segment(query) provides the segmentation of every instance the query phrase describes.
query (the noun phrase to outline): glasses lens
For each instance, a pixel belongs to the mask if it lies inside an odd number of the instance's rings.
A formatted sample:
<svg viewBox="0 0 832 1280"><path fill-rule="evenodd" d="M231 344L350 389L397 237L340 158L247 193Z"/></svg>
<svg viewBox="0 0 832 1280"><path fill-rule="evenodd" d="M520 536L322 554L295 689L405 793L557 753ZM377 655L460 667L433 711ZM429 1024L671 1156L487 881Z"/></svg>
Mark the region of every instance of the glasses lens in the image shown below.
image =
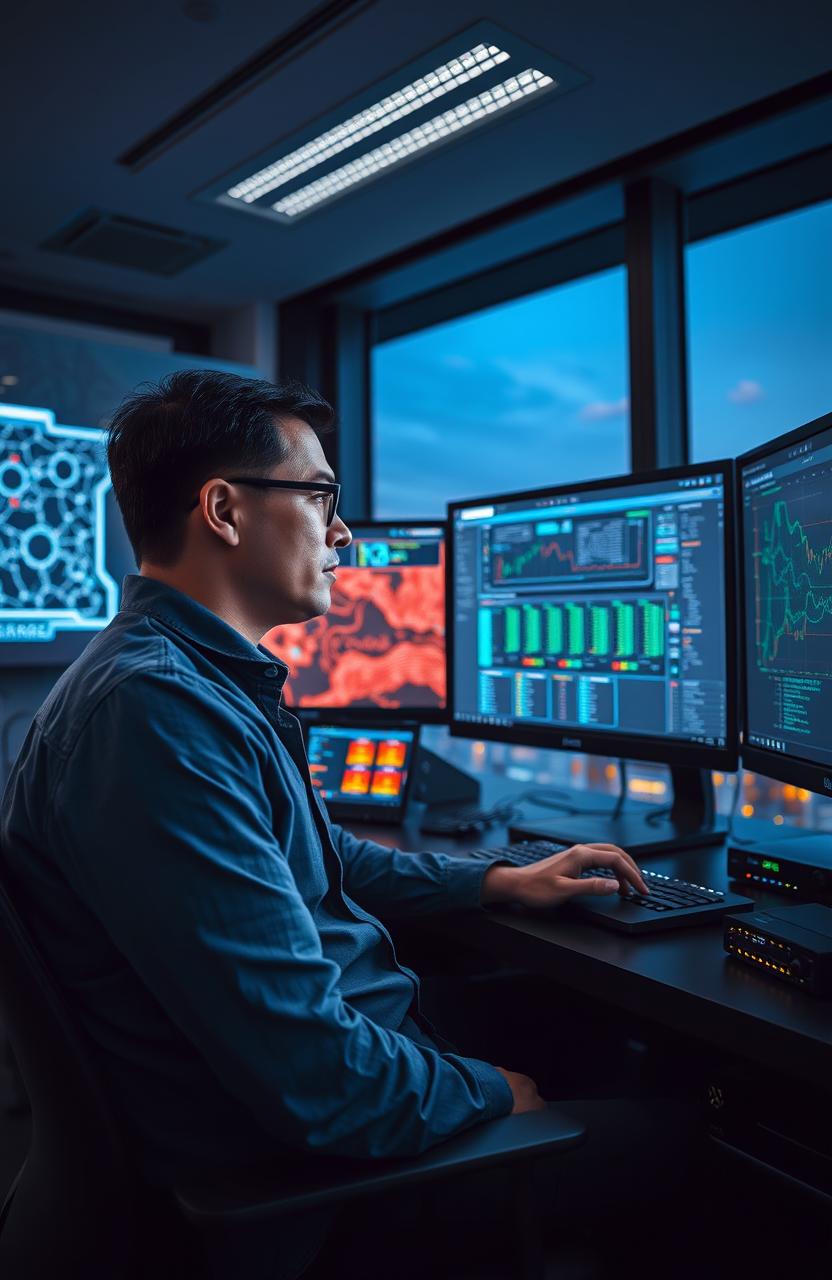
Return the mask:
<svg viewBox="0 0 832 1280"><path fill-rule="evenodd" d="M330 527L334 520L336 514L338 498L338 492L334 492L329 495L329 501L327 513L327 527Z"/></svg>

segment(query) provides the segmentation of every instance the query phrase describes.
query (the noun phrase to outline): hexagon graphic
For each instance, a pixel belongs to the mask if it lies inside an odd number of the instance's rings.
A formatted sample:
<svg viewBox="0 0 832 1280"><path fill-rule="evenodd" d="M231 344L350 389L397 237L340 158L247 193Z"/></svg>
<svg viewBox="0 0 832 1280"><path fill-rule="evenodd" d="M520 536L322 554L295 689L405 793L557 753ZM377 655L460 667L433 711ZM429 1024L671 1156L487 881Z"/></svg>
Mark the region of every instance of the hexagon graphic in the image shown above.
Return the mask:
<svg viewBox="0 0 832 1280"><path fill-rule="evenodd" d="M94 632L106 626L118 610L118 586L105 568L106 495L111 485L106 459L104 431L58 424L51 410L25 406L1 405L0 410L0 642L52 641L59 632Z"/></svg>

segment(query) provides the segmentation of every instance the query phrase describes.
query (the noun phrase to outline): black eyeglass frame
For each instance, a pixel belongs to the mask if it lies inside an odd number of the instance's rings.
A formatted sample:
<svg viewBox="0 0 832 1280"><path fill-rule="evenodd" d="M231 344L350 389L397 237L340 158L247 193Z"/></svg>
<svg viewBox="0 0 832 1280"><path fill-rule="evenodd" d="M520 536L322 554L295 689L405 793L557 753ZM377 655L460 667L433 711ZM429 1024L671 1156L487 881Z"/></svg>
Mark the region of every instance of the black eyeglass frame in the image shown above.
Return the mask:
<svg viewBox="0 0 832 1280"><path fill-rule="evenodd" d="M279 480L256 477L229 477L226 482L230 484L240 484L263 489L283 489L291 491L323 492L330 495L330 500L325 527L330 528L337 513L341 489L340 483L336 482L311 481L307 482L284 480ZM189 510L195 509L199 503L198 497L191 505Z"/></svg>

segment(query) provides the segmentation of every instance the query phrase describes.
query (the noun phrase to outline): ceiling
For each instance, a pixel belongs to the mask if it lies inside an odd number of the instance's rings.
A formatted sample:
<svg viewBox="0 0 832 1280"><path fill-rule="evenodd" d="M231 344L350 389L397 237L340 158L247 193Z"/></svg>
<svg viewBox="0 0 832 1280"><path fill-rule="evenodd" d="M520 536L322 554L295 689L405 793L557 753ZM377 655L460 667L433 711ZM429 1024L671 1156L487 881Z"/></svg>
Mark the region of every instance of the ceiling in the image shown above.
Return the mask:
<svg viewBox="0 0 832 1280"><path fill-rule="evenodd" d="M810 0L701 0L695 7L658 0L559 0L424 0L419 4L379 0L356 7L350 18L135 172L118 163L118 157L316 8L297 0L191 0L181 3L152 0L131 7L90 0L76 7L48 0L5 13L0 65L5 101L17 104L13 125L5 130L3 200L0 206L0 279L17 286L203 322L251 301L284 298L317 286L545 187L549 187L829 70L832 6ZM292 225L278 225L196 199L194 193L277 139L294 133L423 52L483 18L500 24L589 75L589 84L511 116L382 177ZM229 242L221 251L170 279L58 255L37 247L63 224L91 206Z"/></svg>

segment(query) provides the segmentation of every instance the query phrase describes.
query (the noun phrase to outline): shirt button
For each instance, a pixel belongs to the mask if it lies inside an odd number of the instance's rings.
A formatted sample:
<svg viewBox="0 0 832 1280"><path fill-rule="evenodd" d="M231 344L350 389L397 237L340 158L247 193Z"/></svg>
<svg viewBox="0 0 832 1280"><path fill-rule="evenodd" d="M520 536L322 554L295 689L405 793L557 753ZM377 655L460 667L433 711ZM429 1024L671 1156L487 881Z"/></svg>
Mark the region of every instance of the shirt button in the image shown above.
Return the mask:
<svg viewBox="0 0 832 1280"><path fill-rule="evenodd" d="M268 678L276 678L278 674L278 668L274 666L267 666L263 668L263 675Z"/></svg>

